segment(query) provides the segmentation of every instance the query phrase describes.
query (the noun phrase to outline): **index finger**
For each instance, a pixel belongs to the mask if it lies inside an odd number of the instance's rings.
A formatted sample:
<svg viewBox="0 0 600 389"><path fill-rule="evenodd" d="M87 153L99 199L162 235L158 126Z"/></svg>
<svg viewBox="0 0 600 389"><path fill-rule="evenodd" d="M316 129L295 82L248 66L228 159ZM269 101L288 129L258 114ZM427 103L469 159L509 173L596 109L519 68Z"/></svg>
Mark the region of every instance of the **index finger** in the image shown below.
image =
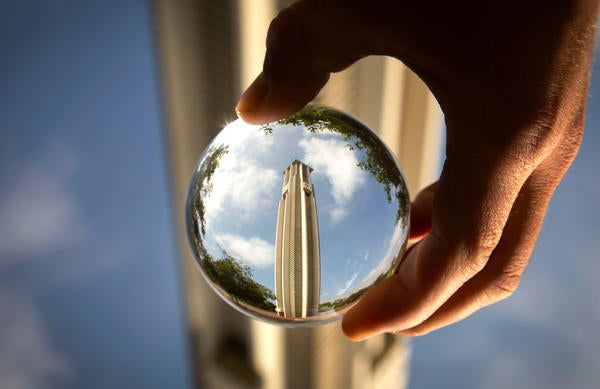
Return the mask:
<svg viewBox="0 0 600 389"><path fill-rule="evenodd" d="M283 10L272 22L269 28L266 45L267 49L262 72L242 96L236 108L238 115L248 123L261 124L283 118L296 112L313 99L327 82L331 73L343 70L365 55L380 54L393 55L381 46L381 41L373 31L373 23L366 19L349 3L338 2L298 1L290 7Z"/></svg>

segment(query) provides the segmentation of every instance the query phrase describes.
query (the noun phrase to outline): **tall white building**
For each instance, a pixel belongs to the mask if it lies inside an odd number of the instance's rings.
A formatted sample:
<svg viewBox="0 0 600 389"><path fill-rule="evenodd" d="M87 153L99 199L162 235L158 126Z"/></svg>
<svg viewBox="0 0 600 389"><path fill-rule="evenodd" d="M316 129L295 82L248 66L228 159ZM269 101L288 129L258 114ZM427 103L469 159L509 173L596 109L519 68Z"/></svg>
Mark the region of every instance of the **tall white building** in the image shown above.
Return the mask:
<svg viewBox="0 0 600 389"><path fill-rule="evenodd" d="M220 300L201 277L188 245L184 219L184 206L190 177L199 154L222 127L235 117L234 108L241 93L260 72L264 56L266 31L277 11L292 2L285 0L155 0L154 7L166 128L165 135L172 181L176 235L181 258L181 270L187 317L190 350L197 388L331 389L404 388L408 378L409 347L407 339L387 334L359 343L350 342L342 334L339 322L312 328L282 328L247 318ZM327 86L318 97L318 101L349 113L376 130L400 161L410 191L414 194L434 179L439 161L441 138L441 115L434 99L420 80L396 59L369 56L345 71L333 75Z"/></svg>
<svg viewBox="0 0 600 389"><path fill-rule="evenodd" d="M320 251L318 217L314 189L310 176L313 169L302 162L295 160L283 172L284 178L281 198L279 203L276 236L275 259L275 290L278 315L290 318L305 318L317 314L319 309L320 283Z"/></svg>

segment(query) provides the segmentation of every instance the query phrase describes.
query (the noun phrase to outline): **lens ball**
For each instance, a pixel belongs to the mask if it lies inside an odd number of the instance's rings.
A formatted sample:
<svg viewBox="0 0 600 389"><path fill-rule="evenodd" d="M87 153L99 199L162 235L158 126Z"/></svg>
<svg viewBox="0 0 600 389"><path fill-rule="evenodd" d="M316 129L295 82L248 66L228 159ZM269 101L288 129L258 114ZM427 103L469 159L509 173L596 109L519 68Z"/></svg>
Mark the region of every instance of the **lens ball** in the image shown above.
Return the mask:
<svg viewBox="0 0 600 389"><path fill-rule="evenodd" d="M200 157L192 176L187 199L186 218L189 241L202 273L215 292L234 308L254 318L291 326L315 325L338 319L374 285L392 274L398 266L404 253L408 236L409 198L405 182L396 159L374 132L349 115L329 107L310 105L290 117L264 125L250 125L239 119L228 124L207 147Z"/></svg>

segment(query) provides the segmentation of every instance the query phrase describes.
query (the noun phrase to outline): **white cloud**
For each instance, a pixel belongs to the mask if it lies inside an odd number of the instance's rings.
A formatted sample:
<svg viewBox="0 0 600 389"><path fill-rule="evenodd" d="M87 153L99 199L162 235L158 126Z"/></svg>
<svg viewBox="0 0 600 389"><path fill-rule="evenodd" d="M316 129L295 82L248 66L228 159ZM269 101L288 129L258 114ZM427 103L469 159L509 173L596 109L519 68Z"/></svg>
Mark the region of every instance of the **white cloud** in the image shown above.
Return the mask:
<svg viewBox="0 0 600 389"><path fill-rule="evenodd" d="M78 283L103 273L121 264L135 255L136 247L120 237L117 239L101 240L89 233L89 224L85 218L84 211L75 191L79 159L71 149L59 143L53 143L44 147L26 164L14 163L13 175L0 183L0 266L10 266L20 261L40 261L39 265L48 268L42 283L47 287L64 286L65 283ZM43 261L52 257L54 262Z"/></svg>
<svg viewBox="0 0 600 389"><path fill-rule="evenodd" d="M268 242L256 237L245 238L241 236L229 234L217 235L216 239L217 243L225 250L234 257L256 267L266 267L273 266L274 262L274 246Z"/></svg>
<svg viewBox="0 0 600 389"><path fill-rule="evenodd" d="M352 284L356 279L358 276L359 272L356 272L352 274L352 275L344 285L343 287L337 290L335 294L338 296L343 296L348 290Z"/></svg>
<svg viewBox="0 0 600 389"><path fill-rule="evenodd" d="M334 294L339 297L344 297L348 290L352 287L354 282L358 277L365 265L369 257L369 250L367 250L364 255L362 261L357 265L359 266L354 266L354 270L355 270L342 287L339 288ZM346 262L348 266L351 266L353 261L351 258L348 258Z"/></svg>
<svg viewBox="0 0 600 389"><path fill-rule="evenodd" d="M30 257L73 246L83 238L85 232L80 210L76 197L70 187L76 168L76 159L70 151L63 147L50 147L35 161L15 171L16 174L5 182L0 199L0 258L4 261L13 260L17 257Z"/></svg>
<svg viewBox="0 0 600 389"><path fill-rule="evenodd" d="M402 243L405 239L408 231L403 227L402 223L397 223L394 231L388 242L388 248L380 261L365 278L362 285L372 282L383 273L388 271L390 269L390 265L396 258L401 247Z"/></svg>
<svg viewBox="0 0 600 389"><path fill-rule="evenodd" d="M206 211L206 224L210 226L214 220L218 219L220 213L226 210L245 222L252 222L259 213L271 204L268 196L274 192L277 182L282 180L275 170L263 167L254 160L237 155L236 150L231 150L222 160L216 173L212 178L212 193L204 200Z"/></svg>
<svg viewBox="0 0 600 389"><path fill-rule="evenodd" d="M348 210L341 205L338 204L336 207L330 210L330 216L332 220L333 223L336 223L344 219L348 214Z"/></svg>
<svg viewBox="0 0 600 389"><path fill-rule="evenodd" d="M335 203L335 207L330 210L330 214L332 222L336 223L342 220L347 216L348 212L347 208L356 190L367 181L363 172L357 168L358 161L353 153L343 141L338 140L317 138L313 138L300 140L299 145L305 153L303 162L311 166L315 170L315 174L324 173L331 184L331 194Z"/></svg>
<svg viewBox="0 0 600 389"><path fill-rule="evenodd" d="M40 389L52 387L51 383L57 379L67 379L74 373L73 368L68 360L52 343L49 339L41 319L37 313L34 306L30 300L4 290L0 290L0 329L0 349L4 351L0 353L0 385L5 388L22 389Z"/></svg>

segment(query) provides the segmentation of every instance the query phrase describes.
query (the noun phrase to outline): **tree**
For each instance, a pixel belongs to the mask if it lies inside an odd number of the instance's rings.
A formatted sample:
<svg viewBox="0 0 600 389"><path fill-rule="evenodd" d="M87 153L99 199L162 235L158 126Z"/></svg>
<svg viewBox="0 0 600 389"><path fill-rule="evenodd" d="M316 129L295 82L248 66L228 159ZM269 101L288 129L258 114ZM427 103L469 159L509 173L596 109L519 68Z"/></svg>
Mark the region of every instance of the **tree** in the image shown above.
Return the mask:
<svg viewBox="0 0 600 389"><path fill-rule="evenodd" d="M205 235L205 229L206 225L204 200L209 197L212 190L212 176L218 167L223 156L227 154L229 150L229 146L223 144L216 146L212 146L206 151L203 159L199 166L199 171L195 174L200 178L195 181L192 196L191 203L195 211L192 217L200 219L201 231L202 235Z"/></svg>
<svg viewBox="0 0 600 389"><path fill-rule="evenodd" d="M351 151L358 150L364 152L364 158L358 162L357 166L368 173L378 182L384 186L387 201L391 203L392 193L398 202L398 208L395 220L400 220L407 208L407 190L399 175L395 161L390 152L376 135L355 119L335 110L320 106L310 105L295 114L275 122L279 125L291 125L306 128L310 133L325 132L334 132L342 136ZM273 128L268 126L262 128L266 135L272 134Z"/></svg>
<svg viewBox="0 0 600 389"><path fill-rule="evenodd" d="M224 250L222 250L223 257L215 261L208 255L202 258L201 265L205 272L209 278L233 297L239 300L258 308L275 313L276 305L272 302L277 298L270 289L254 280L251 268L230 255Z"/></svg>

